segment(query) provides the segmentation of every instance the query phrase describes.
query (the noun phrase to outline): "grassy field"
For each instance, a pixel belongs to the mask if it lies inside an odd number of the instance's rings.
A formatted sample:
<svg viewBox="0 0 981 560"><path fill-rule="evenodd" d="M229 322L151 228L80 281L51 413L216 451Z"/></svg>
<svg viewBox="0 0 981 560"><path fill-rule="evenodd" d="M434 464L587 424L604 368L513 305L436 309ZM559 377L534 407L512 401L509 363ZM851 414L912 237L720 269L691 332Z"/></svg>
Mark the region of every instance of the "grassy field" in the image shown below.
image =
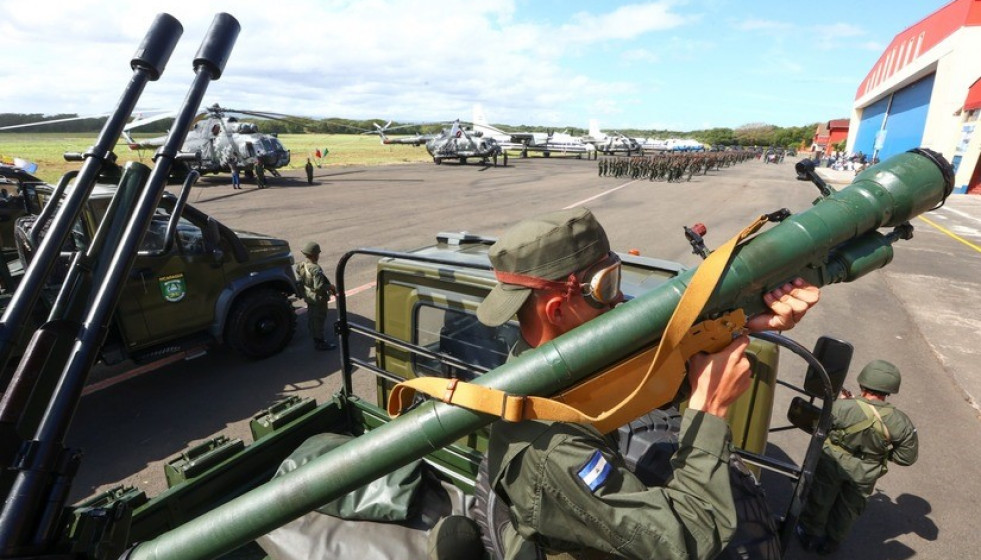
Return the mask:
<svg viewBox="0 0 981 560"><path fill-rule="evenodd" d="M291 153L291 163L286 169L302 169L307 157L312 157L317 148L330 150L325 162L325 166L364 165L377 165L432 161L424 147L381 145L377 136L321 134L280 135L280 140ZM81 152L90 147L96 140L96 136L66 136L56 133L5 133L0 133L0 158L7 163L15 157L23 158L38 164L37 176L49 182L56 182L65 172L79 167L81 163L64 161L62 153L72 151ZM134 152L123 144L118 144L116 153L120 161L137 160L150 164L151 151Z"/></svg>

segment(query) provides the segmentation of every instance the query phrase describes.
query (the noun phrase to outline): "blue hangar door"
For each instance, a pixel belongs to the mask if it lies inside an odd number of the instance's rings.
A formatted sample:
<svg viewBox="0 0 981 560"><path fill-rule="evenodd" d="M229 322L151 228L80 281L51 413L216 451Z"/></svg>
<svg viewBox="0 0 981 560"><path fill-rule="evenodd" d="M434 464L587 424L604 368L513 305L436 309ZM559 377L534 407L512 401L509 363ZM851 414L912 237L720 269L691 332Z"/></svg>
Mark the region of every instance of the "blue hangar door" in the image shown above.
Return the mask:
<svg viewBox="0 0 981 560"><path fill-rule="evenodd" d="M921 145L934 82L935 74L924 78L876 102L865 109L857 136L854 150L870 155L874 152L876 135L884 125L884 136L878 158L882 160Z"/></svg>

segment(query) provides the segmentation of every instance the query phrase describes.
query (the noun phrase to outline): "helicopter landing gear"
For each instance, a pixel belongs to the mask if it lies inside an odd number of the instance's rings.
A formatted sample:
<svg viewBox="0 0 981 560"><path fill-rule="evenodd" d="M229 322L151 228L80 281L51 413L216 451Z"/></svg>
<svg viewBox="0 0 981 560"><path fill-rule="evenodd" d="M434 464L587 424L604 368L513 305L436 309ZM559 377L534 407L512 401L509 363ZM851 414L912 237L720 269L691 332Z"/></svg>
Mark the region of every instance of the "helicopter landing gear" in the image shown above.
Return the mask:
<svg viewBox="0 0 981 560"><path fill-rule="evenodd" d="M442 162L442 158L434 156L433 160L436 165L440 165Z"/></svg>

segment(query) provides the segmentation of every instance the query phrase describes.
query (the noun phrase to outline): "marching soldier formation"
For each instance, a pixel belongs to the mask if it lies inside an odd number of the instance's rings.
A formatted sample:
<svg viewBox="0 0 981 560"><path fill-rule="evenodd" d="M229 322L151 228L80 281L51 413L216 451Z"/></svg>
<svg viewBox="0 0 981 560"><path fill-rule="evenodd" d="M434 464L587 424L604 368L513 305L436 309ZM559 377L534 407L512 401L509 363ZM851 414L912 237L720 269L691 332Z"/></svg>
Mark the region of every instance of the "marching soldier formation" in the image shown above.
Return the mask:
<svg viewBox="0 0 981 560"><path fill-rule="evenodd" d="M694 174L705 174L712 169L721 169L755 157L751 151L728 151L730 152L662 153L646 156L603 158L598 161L598 173L600 177L609 177L639 179L646 178L650 181L666 181L671 182L690 181Z"/></svg>

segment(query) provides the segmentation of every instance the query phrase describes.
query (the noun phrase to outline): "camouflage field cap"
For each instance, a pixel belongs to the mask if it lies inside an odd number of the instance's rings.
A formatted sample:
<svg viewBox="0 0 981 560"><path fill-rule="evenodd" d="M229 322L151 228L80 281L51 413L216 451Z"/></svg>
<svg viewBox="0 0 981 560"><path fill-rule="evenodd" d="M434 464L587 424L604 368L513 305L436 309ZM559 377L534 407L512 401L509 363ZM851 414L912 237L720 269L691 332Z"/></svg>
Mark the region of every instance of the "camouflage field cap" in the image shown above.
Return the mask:
<svg viewBox="0 0 981 560"><path fill-rule="evenodd" d="M315 255L321 253L321 249L318 243L310 241L306 243L301 251L304 255Z"/></svg>
<svg viewBox="0 0 981 560"><path fill-rule="evenodd" d="M506 282L514 275L543 279L553 281L564 280L571 274L583 270L606 257L610 251L610 245L604 229L588 209L579 208L550 213L520 222L507 231L489 250L489 256L499 282L477 309L477 317L484 325L497 326L508 321L518 310L532 291L530 287Z"/></svg>
<svg viewBox="0 0 981 560"><path fill-rule="evenodd" d="M883 360L873 360L862 369L858 376L857 381L860 386L871 390L889 394L895 394L899 392L901 381L901 375L899 369L891 363Z"/></svg>

